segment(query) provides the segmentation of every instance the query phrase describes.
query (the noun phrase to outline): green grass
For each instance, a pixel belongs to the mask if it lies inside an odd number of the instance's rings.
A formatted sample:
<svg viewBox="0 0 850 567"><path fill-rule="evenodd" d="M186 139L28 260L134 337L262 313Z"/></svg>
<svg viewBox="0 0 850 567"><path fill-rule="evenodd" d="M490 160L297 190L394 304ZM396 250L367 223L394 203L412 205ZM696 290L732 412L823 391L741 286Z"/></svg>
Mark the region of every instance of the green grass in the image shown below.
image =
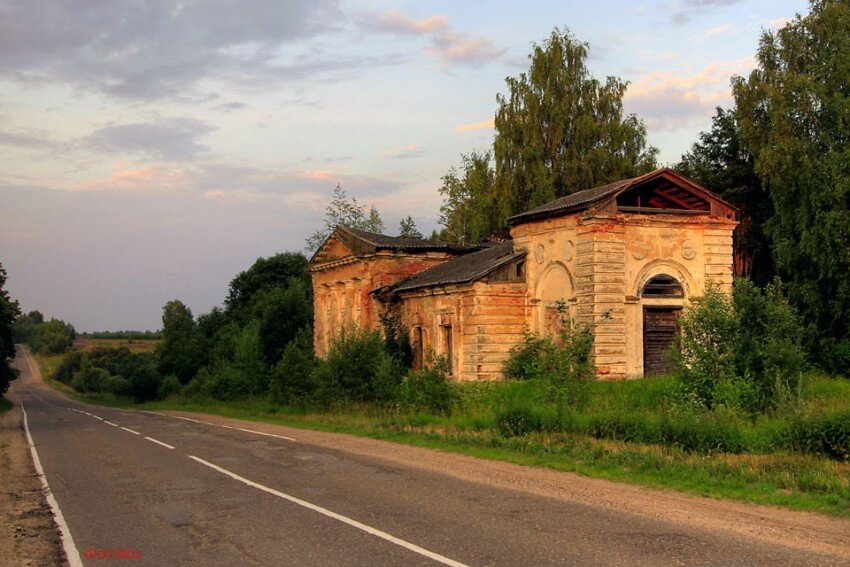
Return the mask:
<svg viewBox="0 0 850 567"><path fill-rule="evenodd" d="M8 400L4 397L0 397L0 415L2 415L13 407L13 403Z"/></svg>
<svg viewBox="0 0 850 567"><path fill-rule="evenodd" d="M366 405L340 407L324 411L281 406L262 399L225 402L214 400L189 400L177 398L139 404L107 394L81 395L51 380L52 385L80 401L109 406L194 412L315 430L344 433L524 465L579 473L587 476L654 487L674 489L697 495L735 500L850 517L850 462L839 462L825 457L780 450L740 452L694 451L678 446L631 442L564 431L537 431L518 437L505 437L499 433L496 415L499 408L519 400L547 408L546 390L533 383L464 384L458 386L459 400L452 417L396 410ZM591 419L595 415L635 416L635 420L651 420L670 408L669 399L674 382L669 377L627 382L596 382L591 385L579 419ZM850 409L850 381L809 374L798 411L807 413ZM747 445L758 448L761 437L770 436L782 417L767 415L753 421L731 416L733 426L742 429ZM43 361L49 365L54 362L48 357Z"/></svg>

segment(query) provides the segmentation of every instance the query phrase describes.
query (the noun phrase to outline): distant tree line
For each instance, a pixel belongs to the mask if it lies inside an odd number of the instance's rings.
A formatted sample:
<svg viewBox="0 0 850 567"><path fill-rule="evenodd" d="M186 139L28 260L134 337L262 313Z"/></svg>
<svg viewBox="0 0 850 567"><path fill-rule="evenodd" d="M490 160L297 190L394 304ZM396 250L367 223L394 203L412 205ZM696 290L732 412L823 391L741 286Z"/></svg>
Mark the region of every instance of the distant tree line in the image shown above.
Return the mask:
<svg viewBox="0 0 850 567"><path fill-rule="evenodd" d="M77 336L73 325L60 319L53 318L46 320L41 312L35 310L17 317L13 325L14 338L15 342L29 345L34 351L44 354L59 354L68 350Z"/></svg>

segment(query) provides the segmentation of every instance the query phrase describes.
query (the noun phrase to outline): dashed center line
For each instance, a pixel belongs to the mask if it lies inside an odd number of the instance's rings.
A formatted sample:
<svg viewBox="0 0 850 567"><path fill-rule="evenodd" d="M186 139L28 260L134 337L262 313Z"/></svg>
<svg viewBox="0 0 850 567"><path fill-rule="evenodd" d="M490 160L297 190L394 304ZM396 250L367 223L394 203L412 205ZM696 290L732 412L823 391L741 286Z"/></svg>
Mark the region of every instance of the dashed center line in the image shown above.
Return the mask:
<svg viewBox="0 0 850 567"><path fill-rule="evenodd" d="M153 438L145 436L144 439L173 450L175 447L163 442Z"/></svg>
<svg viewBox="0 0 850 567"><path fill-rule="evenodd" d="M464 564L416 545L353 519L290 495L255 482L198 457L188 454L189 458L243 483L318 513L336 520L358 529L440 563L454 567L466 567Z"/></svg>
<svg viewBox="0 0 850 567"><path fill-rule="evenodd" d="M118 427L119 427L118 425L112 422L107 420L103 420L105 424L107 424L111 426Z"/></svg>
<svg viewBox="0 0 850 567"><path fill-rule="evenodd" d="M121 426L121 429L136 435L140 435L141 434L137 431Z"/></svg>

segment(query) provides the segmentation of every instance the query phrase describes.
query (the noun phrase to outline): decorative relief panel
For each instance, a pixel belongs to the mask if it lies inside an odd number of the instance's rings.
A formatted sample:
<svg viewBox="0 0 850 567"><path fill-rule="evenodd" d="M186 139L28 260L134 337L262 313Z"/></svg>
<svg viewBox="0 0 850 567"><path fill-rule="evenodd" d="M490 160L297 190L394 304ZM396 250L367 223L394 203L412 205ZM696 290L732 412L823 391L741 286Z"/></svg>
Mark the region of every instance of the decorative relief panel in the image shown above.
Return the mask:
<svg viewBox="0 0 850 567"><path fill-rule="evenodd" d="M535 248L534 254L536 262L541 265L545 260L545 249L543 244L538 244Z"/></svg>
<svg viewBox="0 0 850 567"><path fill-rule="evenodd" d="M568 262L572 260L574 255L574 245L571 240L567 240L564 247L564 259Z"/></svg>
<svg viewBox="0 0 850 567"><path fill-rule="evenodd" d="M684 259L689 260L693 260L696 255L696 250L691 240L687 240L682 243L681 249L681 254Z"/></svg>
<svg viewBox="0 0 850 567"><path fill-rule="evenodd" d="M644 241L636 241L631 245L632 253L633 258L640 260L644 259L648 255L649 249L649 244Z"/></svg>

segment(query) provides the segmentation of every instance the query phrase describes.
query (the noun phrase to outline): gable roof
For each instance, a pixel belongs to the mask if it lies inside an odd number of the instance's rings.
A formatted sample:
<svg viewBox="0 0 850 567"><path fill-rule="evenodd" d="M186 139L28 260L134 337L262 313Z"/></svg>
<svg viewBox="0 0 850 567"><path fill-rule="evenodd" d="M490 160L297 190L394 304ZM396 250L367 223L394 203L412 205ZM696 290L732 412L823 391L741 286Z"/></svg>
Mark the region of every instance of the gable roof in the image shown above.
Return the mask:
<svg viewBox="0 0 850 567"><path fill-rule="evenodd" d="M391 289L385 289L381 291L401 292L444 285L471 283L487 275L515 259L522 257L527 253L523 250L515 251L513 241L508 241L450 260L421 272L397 283L392 285Z"/></svg>
<svg viewBox="0 0 850 567"><path fill-rule="evenodd" d="M310 263L319 263L325 261L321 254L330 240L336 238L343 242L352 252L355 257L383 250L388 250L400 252L416 252L439 251L458 253L464 253L481 249L481 245L459 245L431 239L391 236L348 227L340 224L328 237L310 259Z"/></svg>
<svg viewBox="0 0 850 567"><path fill-rule="evenodd" d="M576 192L524 212L508 217L508 223L512 226L539 219L552 217L567 213L582 211L607 203L627 190L660 177L664 177L707 199L719 202L733 210L737 210L734 206L715 195L695 182L679 174L671 169L664 167L643 175Z"/></svg>

